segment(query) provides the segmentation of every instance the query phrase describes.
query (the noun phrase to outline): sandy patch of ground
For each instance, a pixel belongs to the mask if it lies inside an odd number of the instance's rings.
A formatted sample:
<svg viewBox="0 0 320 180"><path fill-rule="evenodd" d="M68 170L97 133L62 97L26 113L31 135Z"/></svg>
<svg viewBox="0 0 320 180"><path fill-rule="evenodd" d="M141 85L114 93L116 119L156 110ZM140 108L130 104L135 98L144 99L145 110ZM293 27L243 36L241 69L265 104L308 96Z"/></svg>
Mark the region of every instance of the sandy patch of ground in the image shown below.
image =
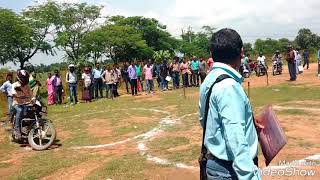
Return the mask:
<svg viewBox="0 0 320 180"><path fill-rule="evenodd" d="M297 77L297 81L295 82L290 82L292 84L300 85L301 83L305 84L306 83L310 85L320 85L320 80L318 76L317 78L317 71L318 65L315 63L311 64L310 63L310 68L309 70L305 70L305 72ZM289 83L290 76L289 77L288 67L284 65L284 70L282 75L272 76L271 67L269 67L269 86L275 85L283 83ZM244 86L246 89L247 87L247 82L250 82L250 87L266 87L267 85L267 77L265 76L257 77L254 72L250 77L249 79L245 79Z"/></svg>
<svg viewBox="0 0 320 180"><path fill-rule="evenodd" d="M37 153L34 151L26 151L22 149L19 151L11 152L10 158L8 160L0 161L0 163L9 164L10 166L6 168L0 168L0 173L1 177L4 177L9 176L13 174L22 166L23 158L27 158L32 156L33 155Z"/></svg>
<svg viewBox="0 0 320 180"><path fill-rule="evenodd" d="M152 170L150 170L146 173L145 178L147 180L195 180L199 179L199 174L198 170L191 170L175 168L156 168Z"/></svg>
<svg viewBox="0 0 320 180"><path fill-rule="evenodd" d="M90 162L85 162L71 167L59 170L49 176L40 179L45 180L62 180L67 179L78 180L82 180L94 170L98 168L102 165L103 165L104 161L94 161Z"/></svg>
<svg viewBox="0 0 320 180"><path fill-rule="evenodd" d="M142 94L138 96L135 96L134 98L134 102L138 102L136 103L143 102L153 102L160 101L163 99L157 95L148 94L150 95L148 95Z"/></svg>
<svg viewBox="0 0 320 180"><path fill-rule="evenodd" d="M72 133L70 131L66 131L59 129L57 129L57 139L62 140L60 141L65 141L70 138L72 137Z"/></svg>
<svg viewBox="0 0 320 180"><path fill-rule="evenodd" d="M111 127L111 122L105 119L93 119L91 120L85 121L85 122L88 126L87 130L89 134L95 137L101 137L110 136L111 132L112 134L112 129L115 127Z"/></svg>

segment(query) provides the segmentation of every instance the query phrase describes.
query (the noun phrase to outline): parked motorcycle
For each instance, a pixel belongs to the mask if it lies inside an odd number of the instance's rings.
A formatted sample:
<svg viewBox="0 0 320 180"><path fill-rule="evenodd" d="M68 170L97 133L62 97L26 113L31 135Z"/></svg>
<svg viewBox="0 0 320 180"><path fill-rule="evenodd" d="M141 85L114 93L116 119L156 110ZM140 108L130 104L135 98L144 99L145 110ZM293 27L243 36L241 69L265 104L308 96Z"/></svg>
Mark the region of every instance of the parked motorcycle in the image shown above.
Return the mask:
<svg viewBox="0 0 320 180"><path fill-rule="evenodd" d="M54 142L56 138L56 131L53 125L50 120L43 118L47 113L47 108L40 100L36 100L36 103L34 104L27 105L26 111L24 113L23 118L21 122L21 129L22 141L27 140L29 144L34 150L38 150L39 151L48 149ZM15 127L15 115L12 115L11 119L12 127ZM14 141L18 141L15 139L14 130L12 132L12 137Z"/></svg>

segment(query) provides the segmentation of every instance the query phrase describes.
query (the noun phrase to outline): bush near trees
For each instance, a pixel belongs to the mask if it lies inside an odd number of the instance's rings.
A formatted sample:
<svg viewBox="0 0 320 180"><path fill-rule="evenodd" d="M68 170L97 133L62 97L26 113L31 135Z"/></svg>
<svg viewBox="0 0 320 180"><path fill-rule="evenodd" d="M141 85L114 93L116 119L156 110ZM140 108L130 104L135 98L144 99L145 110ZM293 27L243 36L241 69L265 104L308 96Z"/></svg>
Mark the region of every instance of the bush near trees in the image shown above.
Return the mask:
<svg viewBox="0 0 320 180"><path fill-rule="evenodd" d="M0 8L0 63L4 64L8 62L12 62L19 65L20 68L34 68L40 71L45 71L57 69L61 69L60 65L44 66L46 65L32 66L30 61L35 54L41 52L50 55L55 55L57 51L65 51L64 63L73 63L80 66L91 64L97 61L104 61L116 63L131 60L143 60L155 57L158 59L164 57L163 52L170 54L170 58L177 53L182 54L187 57L197 56L206 58L210 56L210 39L215 31L215 27L207 26L203 26L199 32L194 31L190 28L187 32L183 31L180 37L174 37L167 31L167 27L154 18L148 18L139 16L127 17L122 16L102 17L100 12L103 7L84 3L59 3L52 1L43 4L29 7L21 13L17 13L5 8ZM309 29L304 28L299 31L297 36L294 41L284 38L276 40L268 38L264 40L258 38L254 44L248 43L244 43L244 47L245 51L253 56L258 54L258 52L262 52L270 56L278 49L282 52L286 52L288 43L303 49L309 49L311 53L315 53L320 47L320 37ZM65 64L62 63L65 69Z"/></svg>

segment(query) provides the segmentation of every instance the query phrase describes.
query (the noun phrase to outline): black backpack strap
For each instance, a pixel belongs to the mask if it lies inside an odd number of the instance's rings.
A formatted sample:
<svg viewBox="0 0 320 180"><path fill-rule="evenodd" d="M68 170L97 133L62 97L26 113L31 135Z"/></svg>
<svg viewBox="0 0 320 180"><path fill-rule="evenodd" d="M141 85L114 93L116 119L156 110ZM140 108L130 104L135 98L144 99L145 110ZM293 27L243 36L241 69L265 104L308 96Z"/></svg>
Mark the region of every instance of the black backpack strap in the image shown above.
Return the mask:
<svg viewBox="0 0 320 180"><path fill-rule="evenodd" d="M232 78L229 75L223 74L219 76L216 80L211 86L206 97L205 111L203 122L203 131L202 144L201 153L203 154L207 154L207 149L204 145L205 136L207 123L208 113L209 109L210 97L211 96L213 87L218 83L224 80L225 79Z"/></svg>

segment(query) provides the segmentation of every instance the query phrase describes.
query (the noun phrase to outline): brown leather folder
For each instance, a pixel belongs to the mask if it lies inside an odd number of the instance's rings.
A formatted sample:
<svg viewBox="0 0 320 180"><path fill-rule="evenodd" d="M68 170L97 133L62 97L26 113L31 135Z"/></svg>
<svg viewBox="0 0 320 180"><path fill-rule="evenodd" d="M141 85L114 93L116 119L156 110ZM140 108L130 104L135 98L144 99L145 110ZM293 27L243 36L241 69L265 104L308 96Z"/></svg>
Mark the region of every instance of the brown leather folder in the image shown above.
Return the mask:
<svg viewBox="0 0 320 180"><path fill-rule="evenodd" d="M275 113L273 110L271 105L270 105L266 107L265 107L262 113L259 118L260 124L264 126L264 128L258 131L259 140L262 151L265 158L265 161L267 167L274 158L286 144L287 142L287 138L283 130L280 125Z"/></svg>

